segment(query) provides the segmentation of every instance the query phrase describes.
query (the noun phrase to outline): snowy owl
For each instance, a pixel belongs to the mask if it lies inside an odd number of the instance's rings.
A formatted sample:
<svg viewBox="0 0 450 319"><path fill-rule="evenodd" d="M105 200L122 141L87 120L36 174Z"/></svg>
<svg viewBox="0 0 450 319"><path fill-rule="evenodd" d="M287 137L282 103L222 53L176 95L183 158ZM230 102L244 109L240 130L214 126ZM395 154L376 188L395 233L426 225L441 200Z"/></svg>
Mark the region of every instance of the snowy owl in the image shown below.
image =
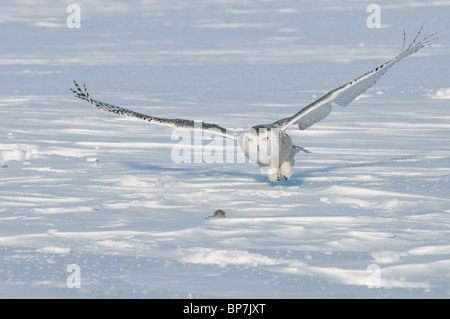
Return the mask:
<svg viewBox="0 0 450 319"><path fill-rule="evenodd" d="M400 53L394 58L359 77L329 92L291 116L276 121L270 124L257 125L245 130L229 130L215 124L203 123L200 126L191 120L160 118L139 113L117 106L92 99L84 85L82 90L75 80L75 89L69 89L79 98L89 102L98 108L121 116L141 119L155 124L167 126L174 128L184 128L206 132L237 140L246 157L261 167L271 181L280 181L280 173L286 180L291 177L295 154L301 151L306 153L310 152L299 146L294 145L291 138L286 132L287 128L295 124L300 130L304 130L328 116L332 109L332 103L342 106L346 106L362 93L375 84L386 71L396 63L424 47L431 41L437 39L432 34L418 41L423 25L412 42L405 49L405 33L403 39L403 45Z"/></svg>

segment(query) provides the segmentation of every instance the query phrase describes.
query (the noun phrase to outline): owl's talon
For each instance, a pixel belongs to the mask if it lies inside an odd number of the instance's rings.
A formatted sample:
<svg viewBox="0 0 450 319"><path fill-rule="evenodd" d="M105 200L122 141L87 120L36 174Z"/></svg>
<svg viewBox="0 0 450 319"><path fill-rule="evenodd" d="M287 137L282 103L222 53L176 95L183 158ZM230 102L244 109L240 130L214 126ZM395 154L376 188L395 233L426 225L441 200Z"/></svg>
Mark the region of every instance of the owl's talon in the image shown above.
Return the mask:
<svg viewBox="0 0 450 319"><path fill-rule="evenodd" d="M273 173L270 173L268 174L269 180L274 182L276 181L280 181L280 176L278 171L277 171Z"/></svg>

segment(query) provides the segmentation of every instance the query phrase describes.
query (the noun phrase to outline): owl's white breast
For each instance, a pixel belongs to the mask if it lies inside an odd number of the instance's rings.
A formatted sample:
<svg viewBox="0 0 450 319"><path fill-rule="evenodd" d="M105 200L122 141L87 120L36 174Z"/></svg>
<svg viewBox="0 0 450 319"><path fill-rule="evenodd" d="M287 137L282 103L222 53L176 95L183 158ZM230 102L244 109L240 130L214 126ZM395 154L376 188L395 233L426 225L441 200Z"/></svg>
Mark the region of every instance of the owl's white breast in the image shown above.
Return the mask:
<svg viewBox="0 0 450 319"><path fill-rule="evenodd" d="M253 162L261 166L279 167L282 162L291 159L293 155L292 149L293 149L291 138L286 134L277 128L270 126L257 126L249 129L242 133L238 140L241 148L245 155Z"/></svg>

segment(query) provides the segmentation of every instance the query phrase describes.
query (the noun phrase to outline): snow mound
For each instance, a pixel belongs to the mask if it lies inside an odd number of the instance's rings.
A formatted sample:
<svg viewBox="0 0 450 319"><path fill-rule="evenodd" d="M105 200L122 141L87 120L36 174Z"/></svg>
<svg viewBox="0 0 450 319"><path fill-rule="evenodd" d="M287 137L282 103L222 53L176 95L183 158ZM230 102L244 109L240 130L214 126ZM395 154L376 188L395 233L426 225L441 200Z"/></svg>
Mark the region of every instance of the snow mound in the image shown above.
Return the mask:
<svg viewBox="0 0 450 319"><path fill-rule="evenodd" d="M434 99L450 99L450 88L441 88L437 90L436 93L433 94L429 94L428 97Z"/></svg>
<svg viewBox="0 0 450 319"><path fill-rule="evenodd" d="M38 146L26 144L0 144L0 165L4 166L7 162L12 161L22 162L27 161L37 156L38 152Z"/></svg>

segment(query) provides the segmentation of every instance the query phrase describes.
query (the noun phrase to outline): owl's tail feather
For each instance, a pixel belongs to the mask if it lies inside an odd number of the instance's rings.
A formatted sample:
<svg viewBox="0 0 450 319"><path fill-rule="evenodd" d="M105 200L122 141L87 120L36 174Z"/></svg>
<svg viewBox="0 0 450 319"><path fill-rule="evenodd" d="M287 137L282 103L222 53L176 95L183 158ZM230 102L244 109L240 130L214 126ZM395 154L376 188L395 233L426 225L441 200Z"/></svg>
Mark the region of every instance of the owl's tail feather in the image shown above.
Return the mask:
<svg viewBox="0 0 450 319"><path fill-rule="evenodd" d="M297 153L301 151L305 153L310 153L312 152L304 148L299 146L293 145L295 153Z"/></svg>

